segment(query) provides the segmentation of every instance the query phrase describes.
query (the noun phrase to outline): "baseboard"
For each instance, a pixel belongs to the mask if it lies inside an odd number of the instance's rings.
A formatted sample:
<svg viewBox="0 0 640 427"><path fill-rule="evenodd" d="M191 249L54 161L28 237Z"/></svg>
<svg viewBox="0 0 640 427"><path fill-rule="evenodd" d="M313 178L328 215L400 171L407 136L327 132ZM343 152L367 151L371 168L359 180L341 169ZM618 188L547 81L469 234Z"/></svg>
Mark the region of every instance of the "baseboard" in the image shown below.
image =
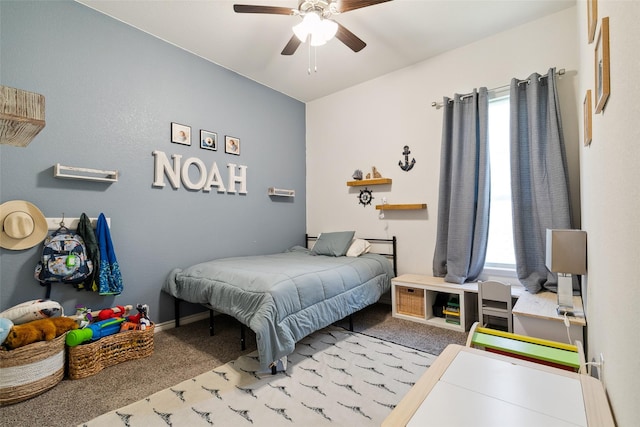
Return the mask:
<svg viewBox="0 0 640 427"><path fill-rule="evenodd" d="M180 325L184 325L206 319L209 317L209 311L199 313L180 318ZM156 323L154 327L154 333L175 328L175 320L171 320L160 323Z"/></svg>

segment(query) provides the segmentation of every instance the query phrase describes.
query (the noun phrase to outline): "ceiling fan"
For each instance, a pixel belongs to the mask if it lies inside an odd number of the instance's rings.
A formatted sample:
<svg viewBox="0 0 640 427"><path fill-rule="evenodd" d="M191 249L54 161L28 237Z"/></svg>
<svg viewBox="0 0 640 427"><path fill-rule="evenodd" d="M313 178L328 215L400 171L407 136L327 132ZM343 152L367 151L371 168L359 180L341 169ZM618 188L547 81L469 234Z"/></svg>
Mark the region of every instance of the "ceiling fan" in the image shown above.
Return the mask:
<svg viewBox="0 0 640 427"><path fill-rule="evenodd" d="M293 27L294 34L281 52L282 55L293 55L301 43L309 40L310 46L320 46L335 36L339 40L355 52L360 52L367 44L342 25L330 18L338 14L386 2L392 0L299 0L297 9L273 6L234 4L234 11L238 13L255 13L285 15L294 15L302 17L302 22Z"/></svg>

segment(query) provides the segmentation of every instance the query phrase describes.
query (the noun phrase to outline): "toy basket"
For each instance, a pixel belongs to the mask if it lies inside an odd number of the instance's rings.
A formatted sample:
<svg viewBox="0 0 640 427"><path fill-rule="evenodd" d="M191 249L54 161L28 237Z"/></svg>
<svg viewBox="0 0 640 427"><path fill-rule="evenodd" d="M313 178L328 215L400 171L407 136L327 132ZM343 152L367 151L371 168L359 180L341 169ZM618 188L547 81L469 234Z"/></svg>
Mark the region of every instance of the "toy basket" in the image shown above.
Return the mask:
<svg viewBox="0 0 640 427"><path fill-rule="evenodd" d="M68 378L73 379L79 379L94 375L105 368L127 361L149 356L153 353L154 345L154 325L152 324L144 330L135 330L125 331L110 335L93 342L72 347L68 347Z"/></svg>
<svg viewBox="0 0 640 427"><path fill-rule="evenodd" d="M42 341L12 350L0 350L0 405L8 405L26 400L42 393L52 388L64 378L66 333L50 341Z"/></svg>

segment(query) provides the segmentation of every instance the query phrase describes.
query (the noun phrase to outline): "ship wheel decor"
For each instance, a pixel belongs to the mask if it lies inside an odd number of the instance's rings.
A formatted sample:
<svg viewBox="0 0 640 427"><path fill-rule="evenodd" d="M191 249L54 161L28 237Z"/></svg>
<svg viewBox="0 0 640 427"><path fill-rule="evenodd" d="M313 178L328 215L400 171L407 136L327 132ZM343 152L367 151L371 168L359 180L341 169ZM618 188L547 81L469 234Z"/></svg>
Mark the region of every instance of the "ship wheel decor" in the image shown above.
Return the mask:
<svg viewBox="0 0 640 427"><path fill-rule="evenodd" d="M360 193L358 197L359 201L359 203L363 205L363 207L366 207L366 205L370 205L373 198L371 190L368 190L366 187L364 190L360 190Z"/></svg>

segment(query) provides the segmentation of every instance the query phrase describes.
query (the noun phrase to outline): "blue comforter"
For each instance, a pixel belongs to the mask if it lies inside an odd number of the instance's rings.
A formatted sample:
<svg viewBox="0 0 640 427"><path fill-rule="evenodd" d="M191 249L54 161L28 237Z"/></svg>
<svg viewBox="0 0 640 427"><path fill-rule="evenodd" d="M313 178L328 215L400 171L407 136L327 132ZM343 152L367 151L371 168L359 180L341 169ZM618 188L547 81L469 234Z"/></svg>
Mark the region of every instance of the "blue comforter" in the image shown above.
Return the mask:
<svg viewBox="0 0 640 427"><path fill-rule="evenodd" d="M359 257L332 257L320 255L311 255L306 248L296 247L286 252L269 255L219 259L202 263L183 269L173 269L162 289L177 298L194 303L207 304L217 311L233 316L256 333L258 352L262 368L267 369L270 364L293 352L296 342L308 335L375 302L389 289L393 271L391 264L385 256L374 254L364 254Z"/></svg>

